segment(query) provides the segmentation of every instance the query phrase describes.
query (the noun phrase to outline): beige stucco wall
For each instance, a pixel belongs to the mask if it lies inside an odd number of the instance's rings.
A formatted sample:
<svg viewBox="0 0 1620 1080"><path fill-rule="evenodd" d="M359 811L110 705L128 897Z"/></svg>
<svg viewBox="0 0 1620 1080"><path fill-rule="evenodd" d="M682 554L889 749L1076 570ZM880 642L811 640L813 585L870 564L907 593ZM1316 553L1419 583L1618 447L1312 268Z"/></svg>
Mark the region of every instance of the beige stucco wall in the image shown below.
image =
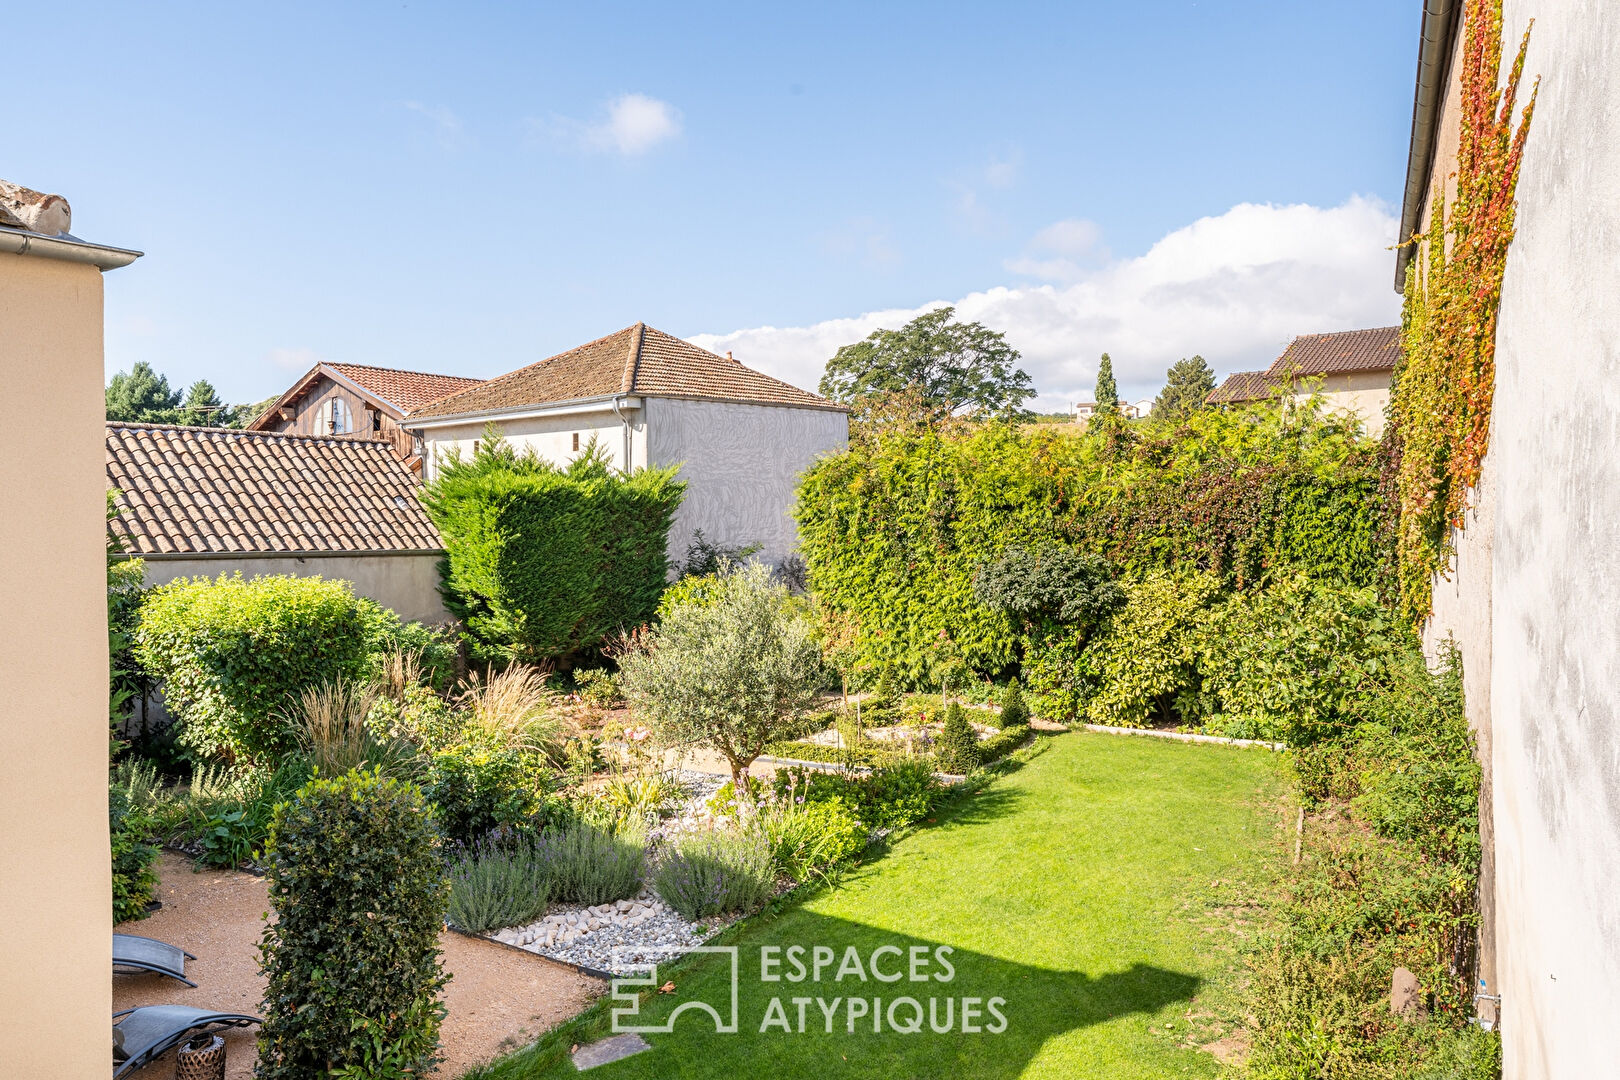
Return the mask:
<svg viewBox="0 0 1620 1080"><path fill-rule="evenodd" d="M109 1069L111 888L107 822L107 662L104 533L102 278L93 266L0 253L0 474L4 481L0 514L0 760L6 764L0 775L0 1077L105 1078Z"/></svg>
<svg viewBox="0 0 1620 1080"><path fill-rule="evenodd" d="M502 419L494 424L509 443L518 448L532 448L541 458L565 465L579 455L572 449L574 435L578 433L581 453L595 437L615 468L625 468L625 425L608 407L597 410L559 415ZM483 440L489 421L481 421L423 429L427 460L424 479L432 480L440 456L457 448L464 458L472 454L474 441ZM644 467L647 463L645 416L642 409L620 407L631 428L630 468Z"/></svg>
<svg viewBox="0 0 1620 1080"><path fill-rule="evenodd" d="M681 463L680 478L687 482L687 492L671 530L669 546L672 559L682 559L695 531L701 529L709 541L730 546L761 544L760 559L775 565L797 549L797 530L791 515L799 477L817 457L844 448L848 435L848 415L839 411L658 398L646 400L649 460L658 465Z"/></svg>
<svg viewBox="0 0 1620 1080"><path fill-rule="evenodd" d="M376 554L368 555L240 557L145 558L144 584L151 587L182 577L214 577L239 571L246 577L285 574L349 581L355 592L393 610L401 619L435 625L447 623L451 619L438 592L440 554Z"/></svg>
<svg viewBox="0 0 1620 1080"><path fill-rule="evenodd" d="M1390 397L1391 372L1357 372L1327 375L1321 378L1319 385L1313 380L1312 384L1322 401L1324 410L1358 415L1368 435L1374 438L1381 437L1384 425L1384 410Z"/></svg>

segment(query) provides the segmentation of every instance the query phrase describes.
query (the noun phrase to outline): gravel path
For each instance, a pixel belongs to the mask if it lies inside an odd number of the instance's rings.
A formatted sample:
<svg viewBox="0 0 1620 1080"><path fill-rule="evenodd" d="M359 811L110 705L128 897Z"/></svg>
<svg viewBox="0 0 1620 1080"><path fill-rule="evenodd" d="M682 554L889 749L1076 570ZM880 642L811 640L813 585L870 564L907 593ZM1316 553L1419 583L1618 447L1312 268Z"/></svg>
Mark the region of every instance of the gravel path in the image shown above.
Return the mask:
<svg viewBox="0 0 1620 1080"><path fill-rule="evenodd" d="M199 984L192 989L160 975L113 975L114 1010L168 1003L258 1014L265 980L258 973L256 948L269 908L265 879L232 871L193 871L188 859L165 851L159 864L161 909L148 919L119 926L118 931L162 939L198 956L187 964L187 975ZM443 1062L435 1075L448 1078L525 1044L555 1025L576 1015L607 988L600 982L485 941L447 932L440 936L444 967L452 976L444 994L448 1015L441 1030ZM256 1028L227 1031L228 1080L250 1080L254 1063ZM135 1075L148 1080L174 1076L172 1051Z"/></svg>

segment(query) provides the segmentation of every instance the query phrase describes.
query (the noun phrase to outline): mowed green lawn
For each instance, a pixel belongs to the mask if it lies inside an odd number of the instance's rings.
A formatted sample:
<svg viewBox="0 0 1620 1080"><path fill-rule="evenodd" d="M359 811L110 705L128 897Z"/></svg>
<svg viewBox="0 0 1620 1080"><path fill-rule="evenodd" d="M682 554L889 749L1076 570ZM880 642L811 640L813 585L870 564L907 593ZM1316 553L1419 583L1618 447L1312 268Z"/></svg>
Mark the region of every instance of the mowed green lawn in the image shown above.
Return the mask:
<svg viewBox="0 0 1620 1080"><path fill-rule="evenodd" d="M676 1019L672 1033L646 1035L654 1049L590 1071L593 1080L762 1077L1051 1078L1213 1077L1217 1062L1190 1044L1210 1037L1209 1000L1230 1001L1238 953L1229 917L1215 907L1232 883L1265 876L1276 851L1274 805L1283 785L1280 760L1266 751L1074 732L1053 739L1047 751L951 809L842 883L771 919L758 920L721 942L738 947L738 1033L717 1035L713 1019L689 1009ZM683 1002L703 1001L729 1012L730 958L710 955L674 971L675 991L650 997L633 1023L658 1024ZM551 1039L500 1063L491 1072L502 1079L579 1076ZM787 954L800 947L804 978ZM762 956L781 962L762 971Z"/></svg>

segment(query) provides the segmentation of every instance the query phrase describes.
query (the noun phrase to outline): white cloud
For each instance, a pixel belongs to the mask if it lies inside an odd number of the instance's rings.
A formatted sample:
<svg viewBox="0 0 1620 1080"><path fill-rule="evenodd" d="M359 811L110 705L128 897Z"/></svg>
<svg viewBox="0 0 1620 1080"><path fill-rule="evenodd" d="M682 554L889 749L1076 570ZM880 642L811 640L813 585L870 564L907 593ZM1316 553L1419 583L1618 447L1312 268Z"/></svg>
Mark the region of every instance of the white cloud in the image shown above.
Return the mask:
<svg viewBox="0 0 1620 1080"><path fill-rule="evenodd" d="M416 101L405 101L403 107L425 119L435 139L442 149L453 150L463 146L468 140L461 120L457 114L447 106L428 106Z"/></svg>
<svg viewBox="0 0 1620 1080"><path fill-rule="evenodd" d="M1078 280L1108 258L1108 251L1101 243L1101 232L1096 223L1083 219L1065 219L1042 228L1031 239L1024 254L1004 261L1004 268L1015 274L1040 280L1066 283Z"/></svg>
<svg viewBox="0 0 1620 1080"><path fill-rule="evenodd" d="M326 358L314 350L306 347L276 347L265 354L263 360L276 369L290 373L301 374L309 370Z"/></svg>
<svg viewBox="0 0 1620 1080"><path fill-rule="evenodd" d="M614 152L627 156L638 155L679 136L682 131L682 113L669 103L640 93L626 93L608 102L601 117L594 123L556 115L546 121L530 120L529 125L533 133L587 151Z"/></svg>
<svg viewBox="0 0 1620 1080"><path fill-rule="evenodd" d="M1398 226L1388 205L1356 196L1338 207L1242 204L1169 233L1140 256L1106 260L1065 285L997 286L955 300L959 316L1005 332L1041 393L1035 407L1054 410L1090 396L1099 354L1109 351L1124 396L1135 398L1156 392L1170 363L1199 352L1221 373L1267 366L1295 334L1394 324L1398 320L1400 299L1392 290L1393 258L1389 246ZM799 386L814 388L835 349L883 327L892 328L946 301L935 301L916 308L876 311L801 327L764 327L693 337L695 344L718 352L733 351L739 360ZM1078 243L1085 231L1066 225L1041 241L1047 244Z"/></svg>

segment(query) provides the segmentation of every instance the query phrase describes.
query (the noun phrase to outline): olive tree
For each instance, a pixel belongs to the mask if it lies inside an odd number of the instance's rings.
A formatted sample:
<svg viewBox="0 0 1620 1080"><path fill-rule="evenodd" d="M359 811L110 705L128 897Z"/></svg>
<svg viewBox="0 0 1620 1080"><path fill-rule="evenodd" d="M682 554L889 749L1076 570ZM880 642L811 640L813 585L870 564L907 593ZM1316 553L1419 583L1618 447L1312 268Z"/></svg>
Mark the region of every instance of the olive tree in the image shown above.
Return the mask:
<svg viewBox="0 0 1620 1080"><path fill-rule="evenodd" d="M736 791L744 793L747 768L772 741L787 736L789 725L815 701L824 673L814 624L802 601L797 599L760 564L724 568L709 589L697 590L664 611L660 623L632 637L620 654L620 685L630 704L661 746L712 749L728 761Z"/></svg>

